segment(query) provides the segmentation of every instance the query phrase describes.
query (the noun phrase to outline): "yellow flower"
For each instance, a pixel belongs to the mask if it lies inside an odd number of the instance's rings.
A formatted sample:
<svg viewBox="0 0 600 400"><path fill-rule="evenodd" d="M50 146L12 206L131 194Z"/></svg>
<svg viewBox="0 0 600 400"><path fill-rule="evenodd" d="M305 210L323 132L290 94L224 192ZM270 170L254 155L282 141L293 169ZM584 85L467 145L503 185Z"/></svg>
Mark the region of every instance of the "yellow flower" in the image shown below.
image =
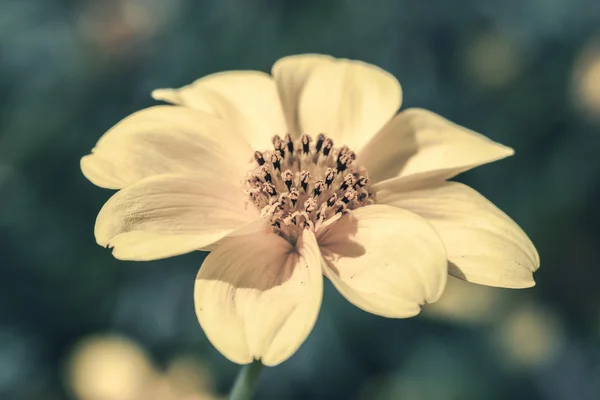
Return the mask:
<svg viewBox="0 0 600 400"><path fill-rule="evenodd" d="M74 398L81 400L219 400L213 393L211 376L199 360L180 357L173 359L164 372L153 363L146 351L134 342L126 338L114 335L95 335L78 342L68 360L65 377L67 385L71 390Z"/></svg>
<svg viewBox="0 0 600 400"><path fill-rule="evenodd" d="M98 186L120 190L101 208L94 231L99 245L112 247L114 256L126 260L152 260L199 250L212 250L203 263L195 284L196 312L201 325L212 344L229 359L240 364L259 359L266 365L276 365L292 355L311 331L320 309L324 274L349 301L366 311L388 317L402 318L417 315L423 304L439 300L449 274L476 284L518 288L534 286L532 274L539 266L539 256L529 238L512 220L472 188L446 180L471 168L512 155L514 151L428 111L410 108L397 114L401 101L401 86L392 75L370 64L320 55L301 55L282 58L273 66L272 75L254 71L232 71L210 75L182 88L155 90L153 97L175 105L150 107L128 117L107 132L81 164L84 175Z"/></svg>

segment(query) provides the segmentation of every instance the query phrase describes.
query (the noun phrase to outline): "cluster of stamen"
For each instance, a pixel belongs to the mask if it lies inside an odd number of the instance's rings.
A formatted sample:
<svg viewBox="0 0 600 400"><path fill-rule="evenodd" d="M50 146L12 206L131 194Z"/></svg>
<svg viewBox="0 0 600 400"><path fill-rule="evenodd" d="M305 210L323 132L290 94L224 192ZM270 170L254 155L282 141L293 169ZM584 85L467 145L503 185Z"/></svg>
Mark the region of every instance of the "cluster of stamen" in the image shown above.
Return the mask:
<svg viewBox="0 0 600 400"><path fill-rule="evenodd" d="M368 177L365 168L355 163L356 154L345 146L335 148L332 140L321 133L314 141L307 134L294 141L289 134L283 139L277 135L272 138L273 150L263 152L255 151L254 158L257 167L252 170L246 182L246 190L252 202L261 210L262 216L269 218L274 231L293 241L304 228L318 229L337 220L340 216L354 209L373 203L373 194L370 190Z"/></svg>

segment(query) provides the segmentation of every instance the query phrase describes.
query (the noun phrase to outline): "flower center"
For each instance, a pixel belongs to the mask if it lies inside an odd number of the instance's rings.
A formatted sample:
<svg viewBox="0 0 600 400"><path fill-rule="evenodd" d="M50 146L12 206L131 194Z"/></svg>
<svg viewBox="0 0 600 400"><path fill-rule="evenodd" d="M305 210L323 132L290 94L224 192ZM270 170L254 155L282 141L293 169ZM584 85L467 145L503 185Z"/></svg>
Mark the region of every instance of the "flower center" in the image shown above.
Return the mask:
<svg viewBox="0 0 600 400"><path fill-rule="evenodd" d="M294 141L289 134L283 139L276 135L272 140L274 149L262 152L256 151L254 157L256 168L251 171L245 185L245 189L251 200L261 211L261 216L269 218L274 231L293 243L303 229L308 228L315 231L336 221L342 214L374 202L374 195L370 188L368 176L364 167L355 163L356 155L347 146L335 147L331 139L320 133L315 141L307 134Z"/></svg>

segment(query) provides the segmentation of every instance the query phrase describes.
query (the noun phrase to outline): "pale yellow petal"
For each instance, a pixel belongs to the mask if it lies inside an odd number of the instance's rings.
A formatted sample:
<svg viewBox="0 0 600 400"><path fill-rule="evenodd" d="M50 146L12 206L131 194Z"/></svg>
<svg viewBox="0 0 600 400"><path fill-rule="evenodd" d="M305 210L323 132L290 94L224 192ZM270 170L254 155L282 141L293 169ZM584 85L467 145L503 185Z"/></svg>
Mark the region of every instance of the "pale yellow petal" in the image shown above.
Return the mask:
<svg viewBox="0 0 600 400"><path fill-rule="evenodd" d="M182 175L166 174L149 177L123 189L111 197L101 210L96 221L95 232L96 239L99 245L114 248L113 255L119 259L132 260L153 260L172 256L206 248L232 231L259 217L259 213L255 206L247 204L247 197L240 189L227 181L207 172L200 172L196 174Z"/></svg>
<svg viewBox="0 0 600 400"><path fill-rule="evenodd" d="M303 54L284 57L279 60L273 65L272 74L276 82L288 128L291 134L295 137L299 137L302 133L299 118L299 104L301 95L305 85L312 72L320 66L328 64L335 60L332 56L316 54Z"/></svg>
<svg viewBox="0 0 600 400"><path fill-rule="evenodd" d="M153 91L152 96L158 100L162 100L212 113L225 121L251 145L253 149L262 151L271 148L271 138L276 134L283 136L287 130L275 82L270 75L257 71L228 71L209 75L179 89L160 89Z"/></svg>
<svg viewBox="0 0 600 400"><path fill-rule="evenodd" d="M314 235L306 229L295 248L278 235L263 230L256 233L237 235L225 239L216 249L208 255L199 272L195 287L195 303L198 319L209 340L223 355L233 362L245 364L257 359L267 366L277 365L291 356L303 342L310 332L317 318L322 298L323 283L319 249Z"/></svg>
<svg viewBox="0 0 600 400"><path fill-rule="evenodd" d="M352 303L366 311L387 317L404 318L418 314L423 304L438 301L443 291L447 277L447 262L443 244L433 227L420 217L408 211L384 205L372 205L357 209L330 226L330 228L317 234L324 260L325 274L339 291Z"/></svg>
<svg viewBox="0 0 600 400"><path fill-rule="evenodd" d="M472 168L510 156L514 153L512 149L495 142L482 135L453 123L435 113L421 109L408 109L401 112L382 129L358 154L359 162L367 168L372 181L377 182L392 178L401 178L418 175L423 178L430 177L446 179Z"/></svg>
<svg viewBox="0 0 600 400"><path fill-rule="evenodd" d="M252 157L252 150L248 144L235 134L221 121L213 115L184 107L166 106L156 106L138 112L124 119L107 132L98 142L91 154L81 158L81 168L84 175L93 183L99 186L112 189L119 189L149 176L166 173L189 173L209 169L216 174L233 181L241 181Z"/></svg>
<svg viewBox="0 0 600 400"><path fill-rule="evenodd" d="M378 67L363 62L341 59L334 62L324 63L315 68L308 78L300 99L299 112L302 132L313 135L323 133L332 138L336 145L346 145L356 151L365 144L394 116L401 104L401 87L395 77Z"/></svg>
<svg viewBox="0 0 600 400"><path fill-rule="evenodd" d="M444 242L449 262L449 273L458 278L483 285L514 288L526 288L534 285L533 272L538 269L540 262L536 249L528 237L516 223L479 193L465 185L454 182L441 182L434 186L406 192L382 191L377 193L378 202L395 206L411 211L421 216L432 224Z"/></svg>

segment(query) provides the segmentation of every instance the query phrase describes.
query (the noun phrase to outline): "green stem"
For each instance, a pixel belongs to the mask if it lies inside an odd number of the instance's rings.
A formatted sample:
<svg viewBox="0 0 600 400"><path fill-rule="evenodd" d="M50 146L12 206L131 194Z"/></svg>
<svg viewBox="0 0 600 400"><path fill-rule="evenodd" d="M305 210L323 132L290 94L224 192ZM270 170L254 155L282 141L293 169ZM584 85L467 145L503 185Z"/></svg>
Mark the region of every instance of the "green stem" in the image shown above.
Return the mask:
<svg viewBox="0 0 600 400"><path fill-rule="evenodd" d="M253 397L263 365L260 361L253 361L255 362L243 366L239 373L229 397L229 400L251 400Z"/></svg>

